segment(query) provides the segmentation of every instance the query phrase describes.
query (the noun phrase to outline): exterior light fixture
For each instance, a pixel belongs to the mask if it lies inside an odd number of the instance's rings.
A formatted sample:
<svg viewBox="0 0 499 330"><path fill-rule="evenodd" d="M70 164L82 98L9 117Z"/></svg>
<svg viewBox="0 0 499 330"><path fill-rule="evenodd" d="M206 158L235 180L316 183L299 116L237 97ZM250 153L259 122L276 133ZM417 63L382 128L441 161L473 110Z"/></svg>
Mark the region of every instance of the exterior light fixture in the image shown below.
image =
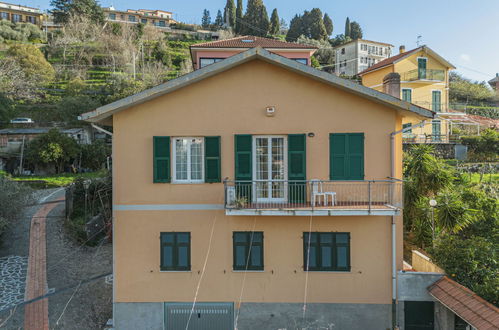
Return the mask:
<svg viewBox="0 0 499 330"><path fill-rule="evenodd" d="M313 138L311 137L315 137L315 133L311 132L307 134L309 136L307 137Z"/></svg>

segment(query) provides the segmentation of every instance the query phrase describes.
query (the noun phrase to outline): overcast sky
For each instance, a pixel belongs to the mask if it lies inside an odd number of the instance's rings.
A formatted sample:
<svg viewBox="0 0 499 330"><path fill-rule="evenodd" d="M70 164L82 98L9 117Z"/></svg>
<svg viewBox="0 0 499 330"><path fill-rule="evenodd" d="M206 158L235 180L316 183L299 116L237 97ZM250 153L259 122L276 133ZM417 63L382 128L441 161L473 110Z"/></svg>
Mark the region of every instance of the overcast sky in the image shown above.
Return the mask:
<svg viewBox="0 0 499 330"><path fill-rule="evenodd" d="M333 20L334 26L333 36L344 32L344 23L347 16L352 20L359 22L364 31L364 38L393 44L397 54L399 45L403 44L408 49L415 48L419 34L423 42L457 67L457 71L472 79L482 81L492 79L499 70L499 0L420 0L416 2L404 0L309 0L305 1L289 0L264 0L269 16L273 8L277 8L280 16L288 22L297 13L316 7L329 14ZM175 19L188 23L200 23L203 9L207 7L213 20L217 11L225 6L225 0L205 0L201 1L183 0L170 1L150 0L102 0L101 5L106 6L112 5L118 9L138 8L161 9L174 12ZM45 10L49 8L50 0L17 0L16 2ZM248 0L243 0L245 6Z"/></svg>

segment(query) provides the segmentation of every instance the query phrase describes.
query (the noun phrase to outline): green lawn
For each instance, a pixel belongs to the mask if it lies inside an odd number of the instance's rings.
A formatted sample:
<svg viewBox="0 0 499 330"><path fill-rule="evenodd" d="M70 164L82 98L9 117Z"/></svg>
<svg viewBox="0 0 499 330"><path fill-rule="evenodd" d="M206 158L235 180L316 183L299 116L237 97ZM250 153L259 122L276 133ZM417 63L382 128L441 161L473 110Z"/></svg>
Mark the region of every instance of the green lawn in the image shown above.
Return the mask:
<svg viewBox="0 0 499 330"><path fill-rule="evenodd" d="M491 182L495 183L499 183L499 173L493 173L491 174L483 174L482 179L482 183L487 183ZM474 183L480 183L480 174L478 173L472 173L471 176L471 182ZM469 174L465 174L468 176L469 178Z"/></svg>
<svg viewBox="0 0 499 330"><path fill-rule="evenodd" d="M47 188L60 187L66 186L74 182L78 178L92 179L95 178L103 177L107 175L107 171L104 170L102 171L86 173L80 173L74 174L70 173L66 173L54 175L42 176L24 176L12 177L12 180L17 181L34 181L36 187L43 187ZM38 183L38 181L43 181L46 183L42 184Z"/></svg>

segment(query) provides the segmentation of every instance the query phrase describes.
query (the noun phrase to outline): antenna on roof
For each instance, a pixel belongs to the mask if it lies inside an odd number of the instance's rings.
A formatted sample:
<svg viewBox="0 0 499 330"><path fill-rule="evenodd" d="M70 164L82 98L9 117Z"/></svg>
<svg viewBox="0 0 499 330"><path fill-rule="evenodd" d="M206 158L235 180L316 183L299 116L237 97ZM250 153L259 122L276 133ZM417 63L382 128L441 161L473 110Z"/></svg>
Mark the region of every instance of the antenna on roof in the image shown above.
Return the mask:
<svg viewBox="0 0 499 330"><path fill-rule="evenodd" d="M420 46L422 42L422 35L418 35L417 38L417 42L416 40L417 47L421 47Z"/></svg>

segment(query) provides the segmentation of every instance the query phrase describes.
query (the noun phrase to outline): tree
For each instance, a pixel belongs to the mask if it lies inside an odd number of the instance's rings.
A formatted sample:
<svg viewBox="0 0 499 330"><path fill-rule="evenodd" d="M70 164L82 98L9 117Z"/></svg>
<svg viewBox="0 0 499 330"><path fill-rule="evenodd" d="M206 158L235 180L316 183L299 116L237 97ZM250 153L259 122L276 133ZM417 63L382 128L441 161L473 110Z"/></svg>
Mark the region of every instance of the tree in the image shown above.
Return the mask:
<svg viewBox="0 0 499 330"><path fill-rule="evenodd" d="M45 58L41 51L36 46L29 44L14 44L8 49L6 54L17 62L22 70L26 78L35 80L43 84L49 82L54 79L55 72L52 66Z"/></svg>
<svg viewBox="0 0 499 330"><path fill-rule="evenodd" d="M235 0L227 0L226 5L224 9L224 13L223 20L225 24L229 24L227 25L235 30L236 24L236 7L234 1Z"/></svg>
<svg viewBox="0 0 499 330"><path fill-rule="evenodd" d="M349 17L346 18L345 27L345 34L344 32L345 37L351 37L351 27Z"/></svg>
<svg viewBox="0 0 499 330"><path fill-rule="evenodd" d="M333 24L332 20L327 13L325 13L323 19L324 25L326 29L327 35L330 36L332 35L333 29Z"/></svg>
<svg viewBox="0 0 499 330"><path fill-rule="evenodd" d="M249 35L261 36L265 37L268 33L270 24L268 15L265 7L262 0L248 0L246 12L243 19L242 34Z"/></svg>
<svg viewBox="0 0 499 330"><path fill-rule="evenodd" d="M324 24L322 12L319 8L313 8L310 12L303 16L306 21L306 24L308 31L307 37L317 40L322 40L327 39L328 34L327 33L326 28Z"/></svg>
<svg viewBox="0 0 499 330"><path fill-rule="evenodd" d="M274 36L279 34L280 30L280 20L278 15L277 8L275 8L272 12L270 22L270 26L269 33Z"/></svg>
<svg viewBox="0 0 499 330"><path fill-rule="evenodd" d="M98 140L93 143L81 146L81 167L90 169L94 171L101 170L102 166L106 161L107 157L111 155L111 151L109 146L102 140Z"/></svg>
<svg viewBox="0 0 499 330"><path fill-rule="evenodd" d="M432 258L439 266L443 268L448 275L459 283L467 287L476 293L481 297L496 305L499 303L499 292L497 289L499 286L499 267L497 261L498 243L484 238L476 236L467 239L456 235L446 235L438 240L435 248L431 250L431 254Z"/></svg>
<svg viewBox="0 0 499 330"><path fill-rule="evenodd" d="M362 39L363 35L362 29L361 29L360 25L356 21L352 21L350 24L350 37L352 40L361 39Z"/></svg>
<svg viewBox="0 0 499 330"><path fill-rule="evenodd" d="M334 47L350 42L352 40L350 37L346 36L343 34L338 34L340 35L336 35L333 39L330 40L331 45Z"/></svg>
<svg viewBox="0 0 499 330"><path fill-rule="evenodd" d="M204 9L203 13L202 22L201 24L204 29L209 28L211 24L211 20L210 13L207 9Z"/></svg>
<svg viewBox="0 0 499 330"><path fill-rule="evenodd" d="M78 155L78 146L75 140L65 135L56 129L51 129L50 131L37 137L28 144L26 156L27 161L34 165L38 164L53 165L57 174L63 171L65 166Z"/></svg>
<svg viewBox="0 0 499 330"><path fill-rule="evenodd" d="M297 13L291 20L290 22L290 26L286 35L286 41L290 42L294 42L298 40L298 39L303 33L302 22L302 18Z"/></svg>
<svg viewBox="0 0 499 330"><path fill-rule="evenodd" d="M104 13L101 6L94 0L52 0L51 5L53 9L49 11L53 15L55 23L67 23L71 15L78 16L84 16L90 18L91 21L95 23L102 24L104 23Z"/></svg>
<svg viewBox="0 0 499 330"><path fill-rule="evenodd" d="M221 10L218 10L216 18L214 24L216 28L220 28L222 27L224 23L223 16Z"/></svg>
<svg viewBox="0 0 499 330"><path fill-rule="evenodd" d="M334 61L335 57L334 51L330 44L327 40L317 40L305 37L304 34L298 38L297 43L313 46L318 48L312 57L313 60L315 60L312 64L316 63L316 67L325 66L324 71L327 71L332 69L331 65Z"/></svg>
<svg viewBox="0 0 499 330"><path fill-rule="evenodd" d="M12 117L14 112L14 104L12 100L1 93L0 94L0 127L2 127L6 124L10 122L8 121L13 118Z"/></svg>
<svg viewBox="0 0 499 330"><path fill-rule="evenodd" d="M243 9L243 1L241 0L237 0L237 4L235 20L236 20L235 27L235 32L238 34L240 34L242 30Z"/></svg>
<svg viewBox="0 0 499 330"><path fill-rule="evenodd" d="M449 75L449 96L452 102L470 104L476 105L487 104L493 101L494 97L494 92L489 88L485 82L472 81L452 71Z"/></svg>

